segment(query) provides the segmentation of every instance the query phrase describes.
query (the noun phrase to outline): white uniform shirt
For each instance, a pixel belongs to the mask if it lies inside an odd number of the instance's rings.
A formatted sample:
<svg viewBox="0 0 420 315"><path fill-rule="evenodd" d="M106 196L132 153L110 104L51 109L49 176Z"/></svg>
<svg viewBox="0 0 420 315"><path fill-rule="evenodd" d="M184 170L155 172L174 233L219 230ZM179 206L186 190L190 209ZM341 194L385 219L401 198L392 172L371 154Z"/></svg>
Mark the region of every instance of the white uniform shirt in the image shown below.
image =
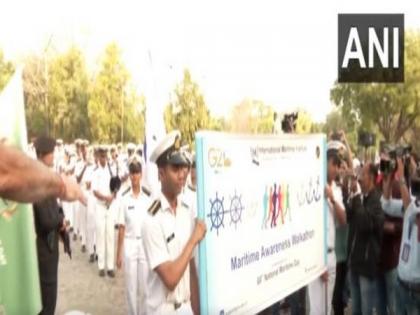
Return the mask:
<svg viewBox="0 0 420 315"><path fill-rule="evenodd" d="M334 249L335 245L335 209L332 203L331 203L328 198L328 206L329 210L327 216L327 244L328 250ZM345 208L344 207L341 187L336 184L334 180L331 186L334 199L335 203L337 203L343 209Z"/></svg>
<svg viewBox="0 0 420 315"><path fill-rule="evenodd" d="M150 206L151 202L150 198L142 192L136 197L133 194L131 188L127 193L122 195L120 201L120 209L119 213L118 224L125 226L125 238L138 239L142 236L142 226L147 216L147 211Z"/></svg>
<svg viewBox="0 0 420 315"><path fill-rule="evenodd" d="M415 201L411 202L404 214L403 209L403 203L401 199L392 199L386 200L382 195L381 200L382 207L385 213L391 216L403 218L403 230L400 251L398 269L398 275L403 280L412 283L420 284L420 243L418 240L418 228L416 222L416 216L420 214L420 207L415 206Z"/></svg>
<svg viewBox="0 0 420 315"><path fill-rule="evenodd" d="M93 172L92 177L92 191L96 191L103 195L107 196L111 195L110 186L110 182L111 176L107 164L103 167L99 164L95 171ZM104 204L104 202L98 200L99 203Z"/></svg>
<svg viewBox="0 0 420 315"><path fill-rule="evenodd" d="M182 252L192 233L192 227L191 212L185 203L179 197L175 214L173 213L166 198L162 194L159 199L161 204L160 209L153 215L149 213L143 226L143 242L150 271L148 274L146 291L149 292L146 303L147 307L147 314L151 314L156 313L163 304L184 303L190 301L190 272L189 264L174 291L170 292L166 287L156 271L153 270L164 262L176 260Z"/></svg>

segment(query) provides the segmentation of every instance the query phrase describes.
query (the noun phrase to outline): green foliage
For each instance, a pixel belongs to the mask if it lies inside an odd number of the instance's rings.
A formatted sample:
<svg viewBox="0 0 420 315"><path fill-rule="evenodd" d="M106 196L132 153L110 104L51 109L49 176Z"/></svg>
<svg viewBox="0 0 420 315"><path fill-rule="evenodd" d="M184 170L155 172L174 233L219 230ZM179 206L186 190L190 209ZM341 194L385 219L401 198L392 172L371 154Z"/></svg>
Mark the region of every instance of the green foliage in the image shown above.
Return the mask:
<svg viewBox="0 0 420 315"><path fill-rule="evenodd" d="M15 70L12 62L8 61L5 60L2 49L1 51L0 49L0 91L3 89L9 80L12 74L13 74Z"/></svg>
<svg viewBox="0 0 420 315"><path fill-rule="evenodd" d="M313 124L312 119L309 113L303 110L299 110L298 113L298 118L296 122L296 133L301 134L310 133L312 130L312 126Z"/></svg>
<svg viewBox="0 0 420 315"><path fill-rule="evenodd" d="M51 133L55 138L59 135L66 140L71 140L81 137L90 139L89 123L87 115L88 91L88 77L84 58L80 50L75 47L71 47L68 51L52 60L49 67L48 88L48 104L52 128Z"/></svg>
<svg viewBox="0 0 420 315"><path fill-rule="evenodd" d="M26 108L25 109L26 119L29 138L35 137L42 134L50 134L52 123L52 118L49 112L48 104L47 73L47 67L45 58L40 58L36 56L30 56L25 61L25 65L23 71L23 75L24 95Z"/></svg>
<svg viewBox="0 0 420 315"><path fill-rule="evenodd" d="M378 131L385 141L395 143L401 140L406 133L415 125L416 121L420 114L420 33L411 31L405 33L405 82L402 84L379 84L375 83L365 84L340 84L336 83L331 91L331 99L339 108L347 124L350 129L356 129L360 128L372 131Z"/></svg>
<svg viewBox="0 0 420 315"><path fill-rule="evenodd" d="M176 129L180 130L182 138L191 148L193 144L196 131L206 129L218 129L223 127L220 121L215 120L211 118L203 96L197 83L192 80L191 75L188 69L184 70L184 74L182 82L178 83L174 91L174 97L165 109L164 116L165 124L167 131L170 131Z"/></svg>
<svg viewBox="0 0 420 315"><path fill-rule="evenodd" d="M88 113L92 136L96 140L100 142L125 142L129 141L138 142L143 139L144 131L144 99L137 97L133 89L129 83L130 76L121 59L121 54L117 45L113 43L106 48L99 73L94 80L88 105Z"/></svg>

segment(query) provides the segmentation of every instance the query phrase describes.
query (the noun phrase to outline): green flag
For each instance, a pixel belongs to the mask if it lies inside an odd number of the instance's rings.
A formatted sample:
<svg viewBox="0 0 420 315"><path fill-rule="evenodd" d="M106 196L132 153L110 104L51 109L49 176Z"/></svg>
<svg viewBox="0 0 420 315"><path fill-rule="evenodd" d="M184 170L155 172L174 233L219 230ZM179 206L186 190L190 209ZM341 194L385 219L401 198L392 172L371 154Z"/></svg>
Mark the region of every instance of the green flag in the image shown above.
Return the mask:
<svg viewBox="0 0 420 315"><path fill-rule="evenodd" d="M0 314L3 307L6 315L34 315L39 313L41 309L40 287L36 247L32 205L26 204L20 204L0 198ZM6 140L6 143L25 151L27 147L27 137L23 91L22 70L17 70L6 87L0 95L0 141Z"/></svg>

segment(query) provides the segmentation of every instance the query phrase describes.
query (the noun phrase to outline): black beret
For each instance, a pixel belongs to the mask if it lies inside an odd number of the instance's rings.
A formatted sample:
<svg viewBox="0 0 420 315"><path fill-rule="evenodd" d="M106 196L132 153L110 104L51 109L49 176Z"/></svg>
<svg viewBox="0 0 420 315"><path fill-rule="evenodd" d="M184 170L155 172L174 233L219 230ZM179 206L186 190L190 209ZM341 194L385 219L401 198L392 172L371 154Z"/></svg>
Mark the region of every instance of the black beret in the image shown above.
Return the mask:
<svg viewBox="0 0 420 315"><path fill-rule="evenodd" d="M52 138L45 136L41 136L37 138L34 144L34 145L37 155L43 155L48 154L54 152L54 151L56 144L56 140Z"/></svg>

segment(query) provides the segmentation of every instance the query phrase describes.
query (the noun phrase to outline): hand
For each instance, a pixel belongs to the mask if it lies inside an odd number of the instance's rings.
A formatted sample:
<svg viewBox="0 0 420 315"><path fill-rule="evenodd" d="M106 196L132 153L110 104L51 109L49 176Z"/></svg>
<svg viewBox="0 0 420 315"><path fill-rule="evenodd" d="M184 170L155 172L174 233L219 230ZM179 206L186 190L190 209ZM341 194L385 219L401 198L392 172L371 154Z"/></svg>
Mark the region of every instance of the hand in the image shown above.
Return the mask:
<svg viewBox="0 0 420 315"><path fill-rule="evenodd" d="M321 276L321 280L325 283L328 282L328 271L325 271Z"/></svg>
<svg viewBox="0 0 420 315"><path fill-rule="evenodd" d="M341 141L345 143L347 142L347 141L344 130L340 130L339 132Z"/></svg>
<svg viewBox="0 0 420 315"><path fill-rule="evenodd" d="M68 225L68 221L65 219L63 219L63 221L59 230L61 231L59 232L61 232L65 231Z"/></svg>
<svg viewBox="0 0 420 315"><path fill-rule="evenodd" d="M76 180L70 177L61 174L61 178L64 185L64 193L60 198L61 200L69 202L79 200L83 205L87 206L87 200L82 191L79 185L76 181Z"/></svg>
<svg viewBox="0 0 420 315"><path fill-rule="evenodd" d="M121 269L122 265L122 259L121 255L118 255L117 258L116 264L118 269Z"/></svg>
<svg viewBox="0 0 420 315"><path fill-rule="evenodd" d="M328 183L325 187L325 196L332 201L333 200L334 200L333 194L332 190L330 185L329 187Z"/></svg>
<svg viewBox="0 0 420 315"><path fill-rule="evenodd" d="M109 196L105 196L104 199L104 201L109 205L113 202L114 198L114 195L113 194Z"/></svg>
<svg viewBox="0 0 420 315"><path fill-rule="evenodd" d="M403 179L404 177L404 164L401 158L399 156L397 159L397 170L396 174L398 179Z"/></svg>
<svg viewBox="0 0 420 315"><path fill-rule="evenodd" d="M191 236L191 238L194 243L194 244L198 244L204 237L206 233L206 226L203 220L196 219L196 222L194 230Z"/></svg>

